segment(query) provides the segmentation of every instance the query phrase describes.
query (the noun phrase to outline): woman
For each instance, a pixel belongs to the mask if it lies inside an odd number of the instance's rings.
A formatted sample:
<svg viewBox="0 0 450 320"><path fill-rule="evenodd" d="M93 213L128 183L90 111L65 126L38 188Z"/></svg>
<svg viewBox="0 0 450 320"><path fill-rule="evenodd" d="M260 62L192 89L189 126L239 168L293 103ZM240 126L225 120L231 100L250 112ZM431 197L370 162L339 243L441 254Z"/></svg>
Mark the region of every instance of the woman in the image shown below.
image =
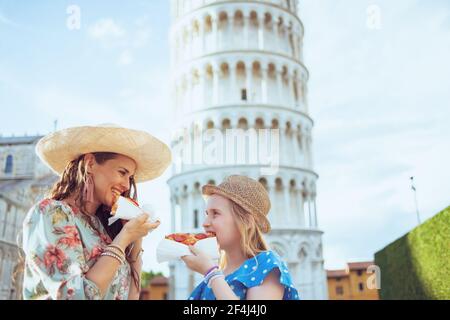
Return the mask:
<svg viewBox="0 0 450 320"><path fill-rule="evenodd" d="M148 213L126 222L120 220L109 226L107 221L114 201L119 195L137 200L136 182L144 182L160 176L171 162L170 152L167 146L146 132L105 125L69 128L51 134L41 139L36 146L36 152L45 164L61 176L53 187L48 198L41 201L31 208L23 224L23 249L25 253L25 266L23 292L25 299L139 299L142 244L142 238L159 226L159 222L153 224L148 222Z"/></svg>
<svg viewBox="0 0 450 320"><path fill-rule="evenodd" d="M203 226L205 231L215 234L222 253L219 265L215 264L206 254L191 246L191 250L193 254L182 258L190 269L204 275L204 279L192 292L189 299L194 300L270 300L274 299L293 300L299 300L298 293L294 287L286 263L274 252L270 251L263 237L263 233L270 232L270 223L267 218L270 207L270 199L264 187L258 182L250 178L243 176L234 175L229 177L218 186L210 185L203 186L202 191L207 198L206 217Z"/></svg>

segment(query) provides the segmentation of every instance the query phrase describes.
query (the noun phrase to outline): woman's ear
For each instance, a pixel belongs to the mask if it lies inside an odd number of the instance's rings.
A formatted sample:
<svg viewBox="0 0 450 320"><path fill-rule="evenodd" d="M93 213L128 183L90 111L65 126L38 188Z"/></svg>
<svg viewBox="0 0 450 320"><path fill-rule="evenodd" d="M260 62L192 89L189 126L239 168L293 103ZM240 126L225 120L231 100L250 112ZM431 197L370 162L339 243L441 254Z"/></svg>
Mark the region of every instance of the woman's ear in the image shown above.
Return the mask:
<svg viewBox="0 0 450 320"><path fill-rule="evenodd" d="M93 168L95 164L95 158L93 154L89 153L84 156L85 164L85 171L88 173L92 174L93 172Z"/></svg>

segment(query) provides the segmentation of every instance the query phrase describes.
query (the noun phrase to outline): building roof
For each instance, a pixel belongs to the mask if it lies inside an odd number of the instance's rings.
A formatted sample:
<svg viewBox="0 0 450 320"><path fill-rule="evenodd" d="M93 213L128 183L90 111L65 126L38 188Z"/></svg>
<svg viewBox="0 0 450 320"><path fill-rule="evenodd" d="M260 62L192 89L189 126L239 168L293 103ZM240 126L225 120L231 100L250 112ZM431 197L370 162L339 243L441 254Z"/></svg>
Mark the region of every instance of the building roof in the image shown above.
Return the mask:
<svg viewBox="0 0 450 320"><path fill-rule="evenodd" d="M32 144L36 142L41 138L44 136L36 135L38 136L21 136L13 137L15 136L9 137L1 137L0 135L0 146L3 145L9 145L28 144Z"/></svg>
<svg viewBox="0 0 450 320"><path fill-rule="evenodd" d="M153 286L164 286L168 285L168 278L167 278L163 276L156 276L150 281L150 285Z"/></svg>
<svg viewBox="0 0 450 320"><path fill-rule="evenodd" d="M347 277L349 275L349 271L366 270L370 266L374 264L374 262L372 261L365 261L363 262L355 262L347 263L347 268L344 270L327 270L327 278Z"/></svg>
<svg viewBox="0 0 450 320"><path fill-rule="evenodd" d="M368 267L375 264L374 263L373 261L367 261L365 262L358 262L348 263L348 269L351 270L367 270Z"/></svg>
<svg viewBox="0 0 450 320"><path fill-rule="evenodd" d="M349 274L345 271L347 270L327 270L327 278L347 277L348 275Z"/></svg>

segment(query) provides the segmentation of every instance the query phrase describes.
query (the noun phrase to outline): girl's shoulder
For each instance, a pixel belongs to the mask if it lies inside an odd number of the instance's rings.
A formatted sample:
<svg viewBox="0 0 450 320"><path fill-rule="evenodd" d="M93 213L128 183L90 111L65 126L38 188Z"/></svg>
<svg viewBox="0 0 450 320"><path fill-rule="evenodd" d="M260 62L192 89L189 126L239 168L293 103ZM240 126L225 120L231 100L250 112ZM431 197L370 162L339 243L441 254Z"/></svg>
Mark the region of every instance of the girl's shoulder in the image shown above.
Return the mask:
<svg viewBox="0 0 450 320"><path fill-rule="evenodd" d="M277 253L273 251L266 251L259 253L253 258L246 260L242 266L233 274L231 274L229 280L239 282L248 288L261 285L265 279L272 271L277 270L279 274L280 283L287 287L292 287L292 280L287 265Z"/></svg>
<svg viewBox="0 0 450 320"><path fill-rule="evenodd" d="M284 270L287 270L287 267L285 263L277 253L269 250L270 251L264 251L259 253L253 257L246 260L240 267L237 271L230 275L232 280L248 280L253 281L258 278L261 280L274 269L279 269L282 274Z"/></svg>

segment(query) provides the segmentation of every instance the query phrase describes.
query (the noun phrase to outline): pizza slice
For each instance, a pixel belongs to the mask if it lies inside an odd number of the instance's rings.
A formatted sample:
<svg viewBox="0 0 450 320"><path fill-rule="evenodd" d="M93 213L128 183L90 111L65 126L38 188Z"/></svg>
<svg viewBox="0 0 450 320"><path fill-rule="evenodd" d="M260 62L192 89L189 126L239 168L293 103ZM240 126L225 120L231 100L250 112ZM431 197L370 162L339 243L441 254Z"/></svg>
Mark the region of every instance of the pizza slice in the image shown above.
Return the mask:
<svg viewBox="0 0 450 320"><path fill-rule="evenodd" d="M175 241L190 246L188 245L193 245L198 241L203 239L215 237L214 233L209 232L207 233L175 233L165 236L166 239Z"/></svg>
<svg viewBox="0 0 450 320"><path fill-rule="evenodd" d="M118 204L120 196L115 196L113 200L114 203L111 209L111 215L115 215L115 212L116 214L118 208ZM131 198L123 197L124 199L128 201L132 204L137 207L139 207L139 205L137 201Z"/></svg>

